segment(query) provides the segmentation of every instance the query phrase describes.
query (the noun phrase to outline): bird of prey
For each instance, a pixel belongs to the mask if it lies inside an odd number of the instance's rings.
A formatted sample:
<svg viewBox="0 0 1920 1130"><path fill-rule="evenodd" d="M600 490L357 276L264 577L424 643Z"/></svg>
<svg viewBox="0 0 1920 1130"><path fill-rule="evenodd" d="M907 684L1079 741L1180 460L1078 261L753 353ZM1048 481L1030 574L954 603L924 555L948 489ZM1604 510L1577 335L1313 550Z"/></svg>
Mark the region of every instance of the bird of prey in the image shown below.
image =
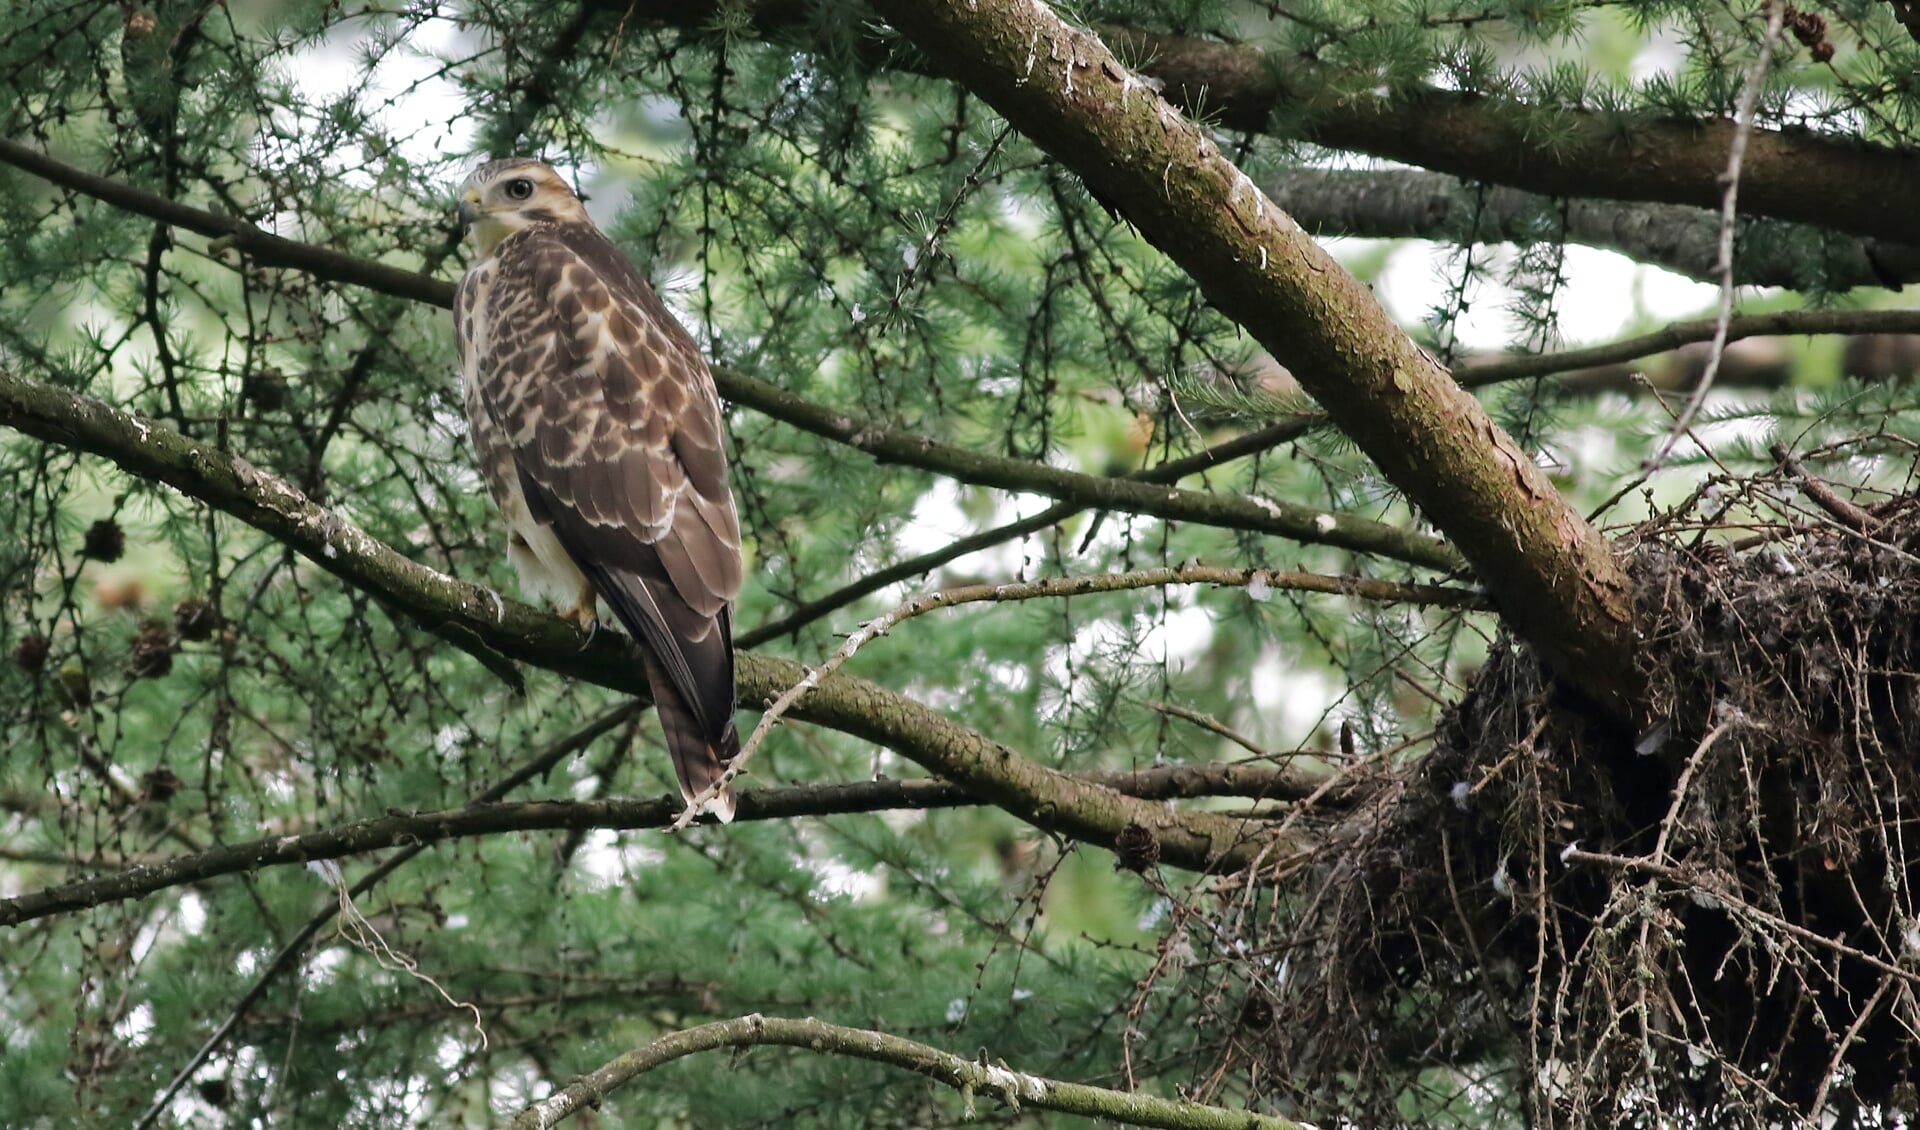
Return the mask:
<svg viewBox="0 0 1920 1130"><path fill-rule="evenodd" d="M554 170L532 159L484 163L461 186L458 206L478 256L457 291L454 316L468 419L480 468L507 527L507 553L529 598L548 598L585 631L596 625L598 597L641 645L647 676L681 791L689 801L713 784L739 749L731 628L732 604L742 584L741 539L721 437L721 410L710 372L697 344L611 241L593 225L578 198ZM732 820L735 800L724 791L706 805L722 821Z"/></svg>

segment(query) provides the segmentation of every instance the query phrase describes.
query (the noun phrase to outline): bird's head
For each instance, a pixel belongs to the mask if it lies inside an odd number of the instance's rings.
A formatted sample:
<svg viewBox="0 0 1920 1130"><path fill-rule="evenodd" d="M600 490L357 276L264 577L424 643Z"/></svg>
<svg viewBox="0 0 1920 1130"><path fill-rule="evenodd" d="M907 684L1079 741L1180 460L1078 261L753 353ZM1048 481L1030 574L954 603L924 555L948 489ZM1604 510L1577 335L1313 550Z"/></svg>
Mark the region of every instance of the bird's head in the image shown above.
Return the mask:
<svg viewBox="0 0 1920 1130"><path fill-rule="evenodd" d="M460 187L458 212L482 258L491 254L495 246L514 232L538 223L589 222L583 204L559 174L543 163L525 157L488 162L474 171Z"/></svg>

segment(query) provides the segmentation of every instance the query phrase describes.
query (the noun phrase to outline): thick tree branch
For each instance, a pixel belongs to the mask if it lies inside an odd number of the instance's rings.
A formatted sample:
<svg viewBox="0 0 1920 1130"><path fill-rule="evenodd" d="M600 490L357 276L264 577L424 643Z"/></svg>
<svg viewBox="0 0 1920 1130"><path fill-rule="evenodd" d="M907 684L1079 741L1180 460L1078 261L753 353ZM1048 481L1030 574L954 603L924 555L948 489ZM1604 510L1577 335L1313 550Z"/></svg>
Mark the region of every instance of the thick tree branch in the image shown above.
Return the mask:
<svg viewBox="0 0 1920 1130"><path fill-rule="evenodd" d="M960 1091L970 1119L975 1096L983 1094L1018 1110L1024 1107L1063 1112L1123 1125L1182 1130L1307 1130L1301 1123L1249 1112L1053 1080L958 1056L929 1046L879 1032L842 1027L811 1018L799 1020L754 1015L700 1026L664 1036L625 1054L524 1110L510 1125L511 1130L546 1130L584 1108L592 1107L635 1078L673 1060L713 1049L776 1045L862 1059L905 1069Z"/></svg>
<svg viewBox="0 0 1920 1130"><path fill-rule="evenodd" d="M1251 183L1215 146L1208 132L1183 118L1090 33L1071 27L1034 0L883 0L876 6L898 27L937 56L961 81L1116 204L1147 238L1188 271L1211 301L1251 332L1287 366L1348 436L1443 529L1472 565L1508 622L1570 682L1615 711L1625 711L1636 695L1627 581L1603 539L1554 489L1542 470L1490 420L1483 408L1391 321L1369 293Z"/></svg>
<svg viewBox="0 0 1920 1130"><path fill-rule="evenodd" d="M1170 103L1230 130L1277 134L1558 198L1593 198L1716 207L1733 124L1727 119L1683 120L1527 105L1511 99L1417 88L1390 95L1374 94L1378 77L1345 75L1335 69L1251 46L1108 25L1099 32L1118 56L1161 84ZM1920 211L1908 203L1920 197L1920 154L1801 130L1755 130L1741 188L1743 212L1901 243L1920 244ZM828 48L816 6L792 0L661 0L632 15L634 19L696 32L748 22L759 34L816 51ZM899 53L862 28L860 46L868 61L947 75L953 64L944 44L928 44L918 57ZM627 0L595 0L608 10L633 11ZM850 22L863 19L857 8L835 18Z"/></svg>
<svg viewBox="0 0 1920 1130"><path fill-rule="evenodd" d="M645 695L644 678L625 638L606 632L586 646L568 622L450 577L402 556L331 510L320 507L285 482L233 455L79 395L0 370L0 423L46 441L109 458L132 475L167 484L258 529L439 636L469 651L491 652L629 693ZM794 715L890 748L968 792L1046 830L1109 847L1124 826L1137 822L1159 837L1165 861L1191 870L1242 867L1259 851L1243 821L1208 812L1170 813L1165 808L1047 768L917 702L864 680L838 674L821 682ZM806 677L805 669L791 661L745 653L738 658L737 679L744 702L766 701Z"/></svg>
<svg viewBox="0 0 1920 1130"><path fill-rule="evenodd" d="M1719 218L1706 209L1661 203L1622 203L1573 198L1565 202L1507 187L1480 187L1452 176L1412 170L1373 171L1302 169L1271 176L1262 184L1269 196L1307 229L1320 235L1368 238L1518 242L1556 238L1608 250L1703 281L1715 281ZM1743 224L1735 266L1736 284L1800 289L1816 278L1825 288L1898 287L1920 280L1920 246L1836 235L1811 228L1766 222ZM1557 217L1543 230L1540 217Z"/></svg>
<svg viewBox="0 0 1920 1130"><path fill-rule="evenodd" d="M1339 91L1344 75L1303 60L1281 58L1255 47L1119 28L1105 28L1112 48L1164 83L1168 97L1184 107L1198 106L1225 128L1258 132L1274 128L1276 112L1307 124L1300 134L1317 143L1555 197L1589 197L1717 208L1734 125L1730 119L1682 120L1530 106L1506 99L1420 88L1391 95ZM1920 196L1920 154L1805 131L1754 130L1741 183L1742 212L1898 242L1920 243L1920 212L1906 203Z"/></svg>
<svg viewBox="0 0 1920 1130"><path fill-rule="evenodd" d="M483 803L456 809L384 816L299 834L273 836L147 862L0 901L0 927L148 895L174 887L271 866L299 865L401 847L415 849L448 840L519 832L662 829L671 827L683 808L677 797L651 800L541 801L509 804ZM760 789L740 793L737 823L900 810L933 810L977 805L982 801L948 781L928 779L886 779L867 782ZM1325 779L1309 769L1282 764L1241 763L1204 766L1170 766L1137 771L1076 775L1074 780L1149 802L1227 796L1296 801L1308 795Z"/></svg>

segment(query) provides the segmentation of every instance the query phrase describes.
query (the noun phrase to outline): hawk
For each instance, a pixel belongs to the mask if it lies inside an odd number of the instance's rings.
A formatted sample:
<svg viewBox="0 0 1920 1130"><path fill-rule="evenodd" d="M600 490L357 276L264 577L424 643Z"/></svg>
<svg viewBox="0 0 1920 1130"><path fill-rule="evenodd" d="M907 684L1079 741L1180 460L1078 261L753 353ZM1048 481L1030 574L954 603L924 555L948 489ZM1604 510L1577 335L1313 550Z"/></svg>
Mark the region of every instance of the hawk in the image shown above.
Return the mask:
<svg viewBox="0 0 1920 1130"><path fill-rule="evenodd" d="M532 159L510 159L483 164L461 186L458 206L478 256L457 289L454 317L467 414L479 466L507 527L507 554L528 597L549 599L585 631L596 626L598 598L637 641L681 792L689 801L713 784L739 749L731 626L732 605L742 585L741 538L721 439L721 410L709 369L696 343L611 241L593 225L578 198L554 170ZM724 791L706 806L724 822L733 819L734 798Z"/></svg>

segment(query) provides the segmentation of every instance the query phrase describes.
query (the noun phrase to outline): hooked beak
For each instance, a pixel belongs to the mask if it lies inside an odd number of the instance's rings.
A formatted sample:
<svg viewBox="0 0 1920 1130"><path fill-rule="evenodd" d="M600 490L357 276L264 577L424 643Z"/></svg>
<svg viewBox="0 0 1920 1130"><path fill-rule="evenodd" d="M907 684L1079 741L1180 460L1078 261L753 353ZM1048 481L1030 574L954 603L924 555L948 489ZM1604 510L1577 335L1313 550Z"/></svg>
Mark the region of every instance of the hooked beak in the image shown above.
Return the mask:
<svg viewBox="0 0 1920 1130"><path fill-rule="evenodd" d="M477 201L469 198L462 198L457 207L457 214L459 222L463 228L469 227L479 219L481 214Z"/></svg>

